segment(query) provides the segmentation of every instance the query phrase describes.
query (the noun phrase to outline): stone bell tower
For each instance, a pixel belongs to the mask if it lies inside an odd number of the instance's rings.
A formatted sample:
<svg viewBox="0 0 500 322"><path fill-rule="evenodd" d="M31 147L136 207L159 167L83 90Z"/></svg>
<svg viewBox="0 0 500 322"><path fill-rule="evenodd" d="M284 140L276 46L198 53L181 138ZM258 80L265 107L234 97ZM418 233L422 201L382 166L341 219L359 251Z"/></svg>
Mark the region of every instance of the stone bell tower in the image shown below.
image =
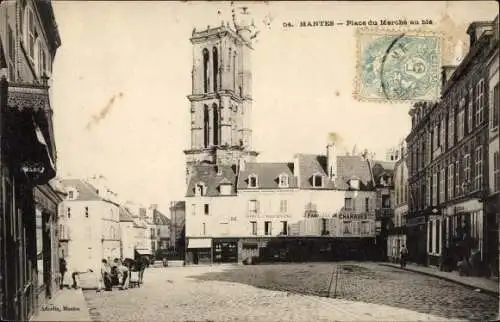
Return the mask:
<svg viewBox="0 0 500 322"><path fill-rule="evenodd" d="M220 26L213 27L209 26L204 30L199 31L193 29L191 40L193 47L192 92L188 97L190 104L191 125L190 129L191 145L189 149L185 150L188 172L191 165L202 163L222 165L237 165L240 159L253 162L258 153L251 150L251 145L252 79L251 64L252 40L256 34L252 34L253 25L248 21L249 15L247 9L242 7L241 18L233 11L233 23L222 22Z"/></svg>

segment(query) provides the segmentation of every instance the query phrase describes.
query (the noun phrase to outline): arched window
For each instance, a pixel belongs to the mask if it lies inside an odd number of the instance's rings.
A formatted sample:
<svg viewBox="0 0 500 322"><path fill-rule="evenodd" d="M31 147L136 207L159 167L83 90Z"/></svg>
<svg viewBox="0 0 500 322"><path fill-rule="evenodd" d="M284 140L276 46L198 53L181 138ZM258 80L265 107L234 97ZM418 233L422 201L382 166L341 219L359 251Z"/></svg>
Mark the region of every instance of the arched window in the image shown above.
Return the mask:
<svg viewBox="0 0 500 322"><path fill-rule="evenodd" d="M232 48L229 48L228 55L228 61L227 63L229 72L231 69L232 53Z"/></svg>
<svg viewBox="0 0 500 322"><path fill-rule="evenodd" d="M235 92L237 88L236 83L237 85L237 54L235 50L233 57L233 87Z"/></svg>
<svg viewBox="0 0 500 322"><path fill-rule="evenodd" d="M214 47L213 50L213 76L214 92L217 91L218 85L218 52L216 47Z"/></svg>
<svg viewBox="0 0 500 322"><path fill-rule="evenodd" d="M23 37L24 45L27 52L30 58L35 59L35 41L37 37L36 32L35 22L35 18L33 10L31 6L27 5L24 12Z"/></svg>
<svg viewBox="0 0 500 322"><path fill-rule="evenodd" d="M40 38L37 38L35 42L34 64L36 73L38 77L42 77L45 73L46 75L47 65L47 57L45 49L43 43Z"/></svg>
<svg viewBox="0 0 500 322"><path fill-rule="evenodd" d="M203 60L204 86L204 92L207 93L209 88L209 51L205 48L203 51Z"/></svg>
<svg viewBox="0 0 500 322"><path fill-rule="evenodd" d="M204 105L204 114L203 119L204 119L203 123L204 139L204 146L205 148L208 147L209 141L209 110L207 105Z"/></svg>
<svg viewBox="0 0 500 322"><path fill-rule="evenodd" d="M213 107L213 143L216 147L219 143L219 115L220 111L216 104L214 102Z"/></svg>

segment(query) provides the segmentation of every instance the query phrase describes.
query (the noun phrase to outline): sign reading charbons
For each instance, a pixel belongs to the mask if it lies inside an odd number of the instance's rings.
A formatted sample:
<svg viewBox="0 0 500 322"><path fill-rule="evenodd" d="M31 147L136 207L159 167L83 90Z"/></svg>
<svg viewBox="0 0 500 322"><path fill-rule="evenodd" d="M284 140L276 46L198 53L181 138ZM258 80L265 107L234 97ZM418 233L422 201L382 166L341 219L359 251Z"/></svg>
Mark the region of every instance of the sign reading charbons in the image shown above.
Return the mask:
<svg viewBox="0 0 500 322"><path fill-rule="evenodd" d="M332 218L338 218L341 220L367 220L374 219L375 216L373 214L365 213L340 213L338 214L334 214L333 213Z"/></svg>

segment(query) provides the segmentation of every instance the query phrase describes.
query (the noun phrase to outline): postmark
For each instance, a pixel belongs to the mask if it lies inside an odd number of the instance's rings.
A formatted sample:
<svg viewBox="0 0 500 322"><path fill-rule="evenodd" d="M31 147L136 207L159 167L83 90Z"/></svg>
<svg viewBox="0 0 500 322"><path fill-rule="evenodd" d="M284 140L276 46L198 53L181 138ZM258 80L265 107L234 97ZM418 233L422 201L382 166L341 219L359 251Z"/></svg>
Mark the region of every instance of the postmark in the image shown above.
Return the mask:
<svg viewBox="0 0 500 322"><path fill-rule="evenodd" d="M359 100L392 102L419 101L433 101L438 100L441 88L440 79L440 39L439 34L418 32L366 31L359 30L357 36L358 45L357 56L357 66L355 98Z"/></svg>

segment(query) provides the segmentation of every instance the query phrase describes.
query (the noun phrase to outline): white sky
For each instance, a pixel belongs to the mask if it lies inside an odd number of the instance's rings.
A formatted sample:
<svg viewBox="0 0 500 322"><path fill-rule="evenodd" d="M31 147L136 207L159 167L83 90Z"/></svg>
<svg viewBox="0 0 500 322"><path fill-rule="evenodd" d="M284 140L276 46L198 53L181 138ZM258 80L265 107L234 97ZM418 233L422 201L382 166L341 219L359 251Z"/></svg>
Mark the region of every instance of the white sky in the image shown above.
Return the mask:
<svg viewBox="0 0 500 322"><path fill-rule="evenodd" d="M199 30L229 19L231 9L229 2L86 2L52 1L62 41L54 63L52 94L58 161L59 177L101 174L108 179L110 187L124 198L144 204L156 203L166 215L170 201L182 199L185 192L185 158L183 152L189 145L189 103L186 97L191 90L192 47L189 38L194 27ZM324 153L328 132L338 132L350 151L355 143L360 151L366 148L384 158L386 149L394 145L410 131L409 104L361 103L352 98L356 61L355 27L282 28L282 22L289 21L293 23L301 20L416 19L433 19L433 29L444 32L455 42L468 42L465 32L467 24L475 20L492 20L499 7L493 2L438 2L296 3L247 4L260 31L253 55L253 148L261 153L260 161L289 161L294 153ZM108 109L106 117L87 128L92 117ZM270 29L263 22L266 17L272 19ZM114 96L114 104L105 108ZM445 64L453 57L443 57ZM445 15L452 20L442 20Z"/></svg>

